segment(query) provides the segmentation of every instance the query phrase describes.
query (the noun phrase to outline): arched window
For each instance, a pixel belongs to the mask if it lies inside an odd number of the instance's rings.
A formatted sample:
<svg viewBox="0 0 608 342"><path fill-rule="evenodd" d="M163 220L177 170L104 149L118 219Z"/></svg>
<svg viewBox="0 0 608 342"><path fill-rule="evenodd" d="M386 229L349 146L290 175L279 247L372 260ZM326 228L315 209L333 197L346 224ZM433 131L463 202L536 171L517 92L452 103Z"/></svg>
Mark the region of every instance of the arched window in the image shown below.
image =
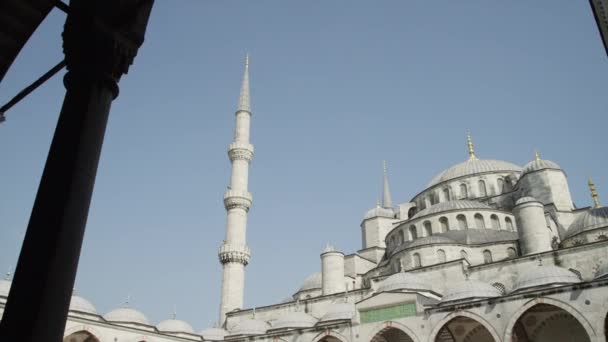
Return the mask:
<svg viewBox="0 0 608 342"><path fill-rule="evenodd" d="M458 222L458 225L460 230L464 230L468 229L467 221L465 216L461 214L456 217Z"/></svg>
<svg viewBox="0 0 608 342"><path fill-rule="evenodd" d="M460 184L460 197L461 199L465 199L468 198L467 185L463 183L464 184Z"/></svg>
<svg viewBox="0 0 608 342"><path fill-rule="evenodd" d="M395 246L395 237L393 236L391 236L390 241L390 246L393 247Z"/></svg>
<svg viewBox="0 0 608 342"><path fill-rule="evenodd" d="M497 181L497 194L499 194L503 192L504 180L502 178L498 178Z"/></svg>
<svg viewBox="0 0 608 342"><path fill-rule="evenodd" d="M403 230L400 230L399 233L399 244L401 244L405 241L404 234Z"/></svg>
<svg viewBox="0 0 608 342"><path fill-rule="evenodd" d="M508 259L512 259L517 257L517 253L515 249L516 248L510 247L508 248L507 249L507 257Z"/></svg>
<svg viewBox="0 0 608 342"><path fill-rule="evenodd" d="M447 218L448 217L441 217L439 220L441 227L441 232L444 233L448 231L449 231L449 222Z"/></svg>
<svg viewBox="0 0 608 342"><path fill-rule="evenodd" d="M429 199L429 203L430 205L434 205L435 203L435 197L434 193L430 193L428 199Z"/></svg>
<svg viewBox="0 0 608 342"><path fill-rule="evenodd" d="M479 192L479 197L483 197L487 196L487 192L486 185L484 180L479 180L478 184Z"/></svg>
<svg viewBox="0 0 608 342"><path fill-rule="evenodd" d="M485 224L483 216L480 214L478 213L474 215L475 223L477 229L485 229Z"/></svg>
<svg viewBox="0 0 608 342"><path fill-rule="evenodd" d="M513 229L513 225L512 220L508 217L506 217L505 220L506 229L510 231L511 231L515 230Z"/></svg>
<svg viewBox="0 0 608 342"><path fill-rule="evenodd" d="M393 264L393 268L396 273L401 271L401 262L400 264L399 260L395 260L395 262Z"/></svg>
<svg viewBox="0 0 608 342"><path fill-rule="evenodd" d="M467 260L468 262L468 254L465 250L461 250L460 252L461 258Z"/></svg>
<svg viewBox="0 0 608 342"><path fill-rule="evenodd" d="M496 282L491 285L500 291L502 295L506 295L507 293L505 285L501 283L497 282Z"/></svg>
<svg viewBox="0 0 608 342"><path fill-rule="evenodd" d="M442 263L446 262L446 254L444 250L440 249L438 251L437 249L437 254L438 262Z"/></svg>
<svg viewBox="0 0 608 342"><path fill-rule="evenodd" d="M414 240L417 239L417 231L415 225L411 225L409 228L409 238L410 240Z"/></svg>
<svg viewBox="0 0 608 342"><path fill-rule="evenodd" d="M490 218L491 218L491 227L494 229L499 230L500 228L500 222L498 216L494 214L492 214Z"/></svg>
<svg viewBox="0 0 608 342"><path fill-rule="evenodd" d="M414 252L413 257L414 268L418 268L422 266L421 262L421 258L419 253L415 253Z"/></svg>
<svg viewBox="0 0 608 342"><path fill-rule="evenodd" d="M491 251L487 250L484 250L483 253L484 263L491 263L492 261L492 255Z"/></svg>
<svg viewBox="0 0 608 342"><path fill-rule="evenodd" d="M416 214L416 207L411 207L410 209L409 207L408 214L408 219L412 217Z"/></svg>
<svg viewBox="0 0 608 342"><path fill-rule="evenodd" d="M432 226L430 221L425 221L424 224L425 236L431 236L433 234L432 231Z"/></svg>
<svg viewBox="0 0 608 342"><path fill-rule="evenodd" d="M445 201L450 201L450 193L449 188L444 188L443 191L443 196Z"/></svg>

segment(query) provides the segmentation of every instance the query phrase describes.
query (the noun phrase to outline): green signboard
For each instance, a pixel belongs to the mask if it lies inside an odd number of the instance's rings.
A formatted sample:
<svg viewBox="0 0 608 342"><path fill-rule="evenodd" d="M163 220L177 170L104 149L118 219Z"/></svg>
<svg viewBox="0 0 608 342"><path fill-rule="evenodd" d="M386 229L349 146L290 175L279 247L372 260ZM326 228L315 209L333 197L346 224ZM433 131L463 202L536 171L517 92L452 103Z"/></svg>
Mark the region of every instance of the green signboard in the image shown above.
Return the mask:
<svg viewBox="0 0 608 342"><path fill-rule="evenodd" d="M401 318L416 315L416 303L405 303L396 305L373 309L362 311L360 313L361 323L367 323L390 320L391 319Z"/></svg>

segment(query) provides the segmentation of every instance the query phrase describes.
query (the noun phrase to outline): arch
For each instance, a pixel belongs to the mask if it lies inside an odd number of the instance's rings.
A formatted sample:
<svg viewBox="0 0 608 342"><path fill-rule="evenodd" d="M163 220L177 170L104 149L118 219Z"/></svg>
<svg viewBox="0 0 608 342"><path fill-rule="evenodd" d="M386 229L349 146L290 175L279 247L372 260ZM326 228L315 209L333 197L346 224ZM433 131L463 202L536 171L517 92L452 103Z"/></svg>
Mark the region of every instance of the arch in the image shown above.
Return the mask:
<svg viewBox="0 0 608 342"><path fill-rule="evenodd" d="M460 199L464 199L468 198L468 196L467 185L465 183L461 183L459 187L460 191Z"/></svg>
<svg viewBox="0 0 608 342"><path fill-rule="evenodd" d="M444 250L443 249L439 249L438 248L437 253L438 262L442 263L446 262L446 254Z"/></svg>
<svg viewBox="0 0 608 342"><path fill-rule="evenodd" d="M414 253L412 256L413 260L414 268L418 268L422 266L421 259L421 257L419 253Z"/></svg>
<svg viewBox="0 0 608 342"><path fill-rule="evenodd" d="M492 214L490 217L491 223L491 228L498 230L502 229L501 228L500 221L497 215L496 214Z"/></svg>
<svg viewBox="0 0 608 342"><path fill-rule="evenodd" d="M460 230L464 230L468 229L468 226L467 221L465 215L461 214L458 214L456 218L458 222L459 231Z"/></svg>
<svg viewBox="0 0 608 342"><path fill-rule="evenodd" d="M485 223L483 216L479 213L476 213L474 216L475 224L477 229L484 229L486 228Z"/></svg>
<svg viewBox="0 0 608 342"><path fill-rule="evenodd" d="M502 178L498 178L497 181L497 194L501 194L503 191L504 184L504 180Z"/></svg>
<svg viewBox="0 0 608 342"><path fill-rule="evenodd" d="M465 250L461 250L460 252L461 258L467 260L468 262L468 254Z"/></svg>
<svg viewBox="0 0 608 342"><path fill-rule="evenodd" d="M526 303L511 316L506 328L504 341L516 341L525 333L533 334L534 342L539 342L552 341L547 339L547 333L554 333L560 331L551 325L557 325L571 330L565 334L579 334L576 338L576 342L594 341L596 335L590 323L576 310L569 305L557 300L544 297L540 297L532 300ZM529 311L535 314L536 310L546 315L545 319L539 323L537 318L532 329L528 332L526 325L521 323L520 320L526 319L526 315ZM564 325L564 319L571 319L566 322L572 325ZM559 333L563 336L568 336L561 332ZM579 327L572 323L578 323ZM584 335L580 336L581 331ZM554 310L552 312L547 310Z"/></svg>
<svg viewBox="0 0 608 342"><path fill-rule="evenodd" d="M499 282L496 282L492 284L492 286L499 290L503 296L507 294L506 286L503 284Z"/></svg>
<svg viewBox="0 0 608 342"><path fill-rule="evenodd" d="M483 251L483 254L484 264L491 263L492 263L493 259L492 258L492 254L490 250L487 249Z"/></svg>
<svg viewBox="0 0 608 342"><path fill-rule="evenodd" d="M427 220L423 224L424 228L424 232L425 236L429 236L433 235L432 228L432 226L431 222Z"/></svg>
<svg viewBox="0 0 608 342"><path fill-rule="evenodd" d="M454 341L454 336L451 332L450 327L452 324L457 325L468 325L468 330L466 327L458 340L469 342L497 342L501 341L496 331L492 325L482 317L469 311L457 311L449 314L437 323L429 336L429 342L450 341L449 336ZM448 339L441 339L447 337Z"/></svg>
<svg viewBox="0 0 608 342"><path fill-rule="evenodd" d="M95 335L89 331L85 329L81 329L79 330L66 335L63 339L63 342L100 342L100 339Z"/></svg>
<svg viewBox="0 0 608 342"><path fill-rule="evenodd" d="M101 331L100 333L97 329L93 328L89 325L79 325L66 329L65 328L63 341L66 342L70 342L70 339L67 338L71 336L82 332L87 334L96 339L90 340L93 341L98 342L100 341L98 337L96 336L101 336ZM90 342L85 339L84 341ZM75 340L78 341L82 341L80 340Z"/></svg>
<svg viewBox="0 0 608 342"><path fill-rule="evenodd" d="M505 217L505 225L507 230L512 231L514 230L512 221L510 217Z"/></svg>
<svg viewBox="0 0 608 342"><path fill-rule="evenodd" d="M484 180L479 180L478 183L479 193L479 197L486 197L487 195L487 191L486 184Z"/></svg>
<svg viewBox="0 0 608 342"><path fill-rule="evenodd" d="M444 233L448 231L449 231L449 221L447 217L443 216L439 218L439 220L441 227L441 232Z"/></svg>
<svg viewBox="0 0 608 342"><path fill-rule="evenodd" d="M336 331L331 329L325 329L325 330L321 332L314 337L311 342L347 342L348 340L347 338Z"/></svg>
<svg viewBox="0 0 608 342"><path fill-rule="evenodd" d="M417 239L417 232L416 227L415 225L411 225L409 228L409 239L413 241L413 240Z"/></svg>
<svg viewBox="0 0 608 342"><path fill-rule="evenodd" d="M448 189L447 187L442 190L443 194L444 201L449 201L451 200L450 196L450 192L449 187Z"/></svg>
<svg viewBox="0 0 608 342"><path fill-rule="evenodd" d="M417 210L417 208L416 207L412 207L408 209L408 219L412 217L416 214Z"/></svg>
<svg viewBox="0 0 608 342"><path fill-rule="evenodd" d="M508 259L512 259L517 257L517 253L516 249L512 247L508 247L507 250L507 257Z"/></svg>
<svg viewBox="0 0 608 342"><path fill-rule="evenodd" d="M415 333L411 329L404 325L394 321L386 321L377 325L373 328L365 341L380 342L419 342L421 341ZM395 335L406 339L400 339L396 340L394 339ZM383 337L387 335L389 338ZM399 331L401 334L397 335ZM388 332L388 334L384 333Z"/></svg>
<svg viewBox="0 0 608 342"><path fill-rule="evenodd" d="M402 230L400 230L398 234L399 238L399 244L402 244L405 240L404 231Z"/></svg>

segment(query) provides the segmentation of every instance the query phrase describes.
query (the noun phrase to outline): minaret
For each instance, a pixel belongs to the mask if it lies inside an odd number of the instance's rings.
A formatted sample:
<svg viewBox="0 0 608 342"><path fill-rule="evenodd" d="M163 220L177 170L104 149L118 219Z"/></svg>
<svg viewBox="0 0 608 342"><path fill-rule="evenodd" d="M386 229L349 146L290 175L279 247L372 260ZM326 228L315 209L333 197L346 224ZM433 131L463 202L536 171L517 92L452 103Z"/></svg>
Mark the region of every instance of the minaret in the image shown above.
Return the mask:
<svg viewBox="0 0 608 342"><path fill-rule="evenodd" d="M588 177L588 185L594 204L594 208L600 208L601 206L600 201L599 203L599 198L595 185L590 177Z"/></svg>
<svg viewBox="0 0 608 342"><path fill-rule="evenodd" d="M249 142L251 114L249 88L249 55L247 55L238 106L236 112L236 125L233 143L229 145L228 155L232 165L230 184L224 196L224 204L227 212L226 231L226 237L219 251L219 260L223 267L223 274L219 324L224 325L227 313L235 309L243 308L244 278L244 269L250 259L250 251L246 243L246 232L247 214L252 203L252 196L248 191L248 178L249 164L253 158L254 148Z"/></svg>
<svg viewBox="0 0 608 342"><path fill-rule="evenodd" d="M470 132L467 132L467 143L469 155L469 159L470 161L478 159L475 154L474 148Z"/></svg>
<svg viewBox="0 0 608 342"><path fill-rule="evenodd" d="M391 208L392 206L392 202L389 184L387 172L387 165L386 161L383 161L383 182L382 207L385 208Z"/></svg>

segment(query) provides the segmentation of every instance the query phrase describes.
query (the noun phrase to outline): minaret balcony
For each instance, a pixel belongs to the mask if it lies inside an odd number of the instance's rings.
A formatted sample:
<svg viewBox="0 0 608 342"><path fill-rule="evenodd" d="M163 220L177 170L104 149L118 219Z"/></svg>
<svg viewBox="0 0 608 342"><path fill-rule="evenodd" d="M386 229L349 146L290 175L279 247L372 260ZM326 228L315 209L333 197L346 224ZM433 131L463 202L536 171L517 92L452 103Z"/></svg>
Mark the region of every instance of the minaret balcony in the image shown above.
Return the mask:
<svg viewBox="0 0 608 342"><path fill-rule="evenodd" d="M229 190L225 192L224 199L224 203L226 210L237 208L241 208L248 211L252 204L252 195L250 192L233 190Z"/></svg>
<svg viewBox="0 0 608 342"><path fill-rule="evenodd" d="M229 145L228 151L228 155L231 161L238 160L246 160L250 163L253 158L254 152L254 148L252 144L240 142L234 142Z"/></svg>
<svg viewBox="0 0 608 342"><path fill-rule="evenodd" d="M230 262L236 262L241 263L246 266L248 264L251 257L251 252L249 247L245 245L240 245L225 243L220 246L218 254L220 262L223 264Z"/></svg>

